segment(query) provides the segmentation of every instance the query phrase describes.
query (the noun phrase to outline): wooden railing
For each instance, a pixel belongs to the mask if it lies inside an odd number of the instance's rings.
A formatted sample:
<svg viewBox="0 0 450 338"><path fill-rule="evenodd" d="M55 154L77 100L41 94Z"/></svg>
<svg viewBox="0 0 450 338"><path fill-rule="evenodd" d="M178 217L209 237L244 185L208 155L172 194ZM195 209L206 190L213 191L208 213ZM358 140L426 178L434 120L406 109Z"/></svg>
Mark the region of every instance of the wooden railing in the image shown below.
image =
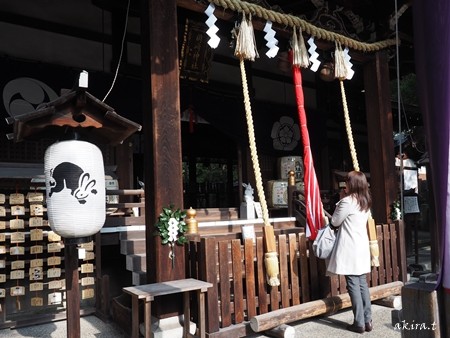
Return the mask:
<svg viewBox="0 0 450 338"><path fill-rule="evenodd" d="M316 258L310 248L311 242L306 239L304 232L284 234L276 236L280 270L280 286L272 287L267 284L265 276L263 237L257 237L255 244L250 239L242 243L241 239L222 239L218 237L208 237L190 241L186 251L187 274L191 277L203 280L214 284L207 292L206 329L210 337L215 336L219 337L226 327L227 336L240 337L252 332L248 325L248 321L255 316L291 306L346 293L345 280L343 276L325 277L325 262ZM406 282L406 259L403 239L403 223L376 225L380 254L380 267L374 267L368 276L368 280L371 287L398 281Z"/></svg>

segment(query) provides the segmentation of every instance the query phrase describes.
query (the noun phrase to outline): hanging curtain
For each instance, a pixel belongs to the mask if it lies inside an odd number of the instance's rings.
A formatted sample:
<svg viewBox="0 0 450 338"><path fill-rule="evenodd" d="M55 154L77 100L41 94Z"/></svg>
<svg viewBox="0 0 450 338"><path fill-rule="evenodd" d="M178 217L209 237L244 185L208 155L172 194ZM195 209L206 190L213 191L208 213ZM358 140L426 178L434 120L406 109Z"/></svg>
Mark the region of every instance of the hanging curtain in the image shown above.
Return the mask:
<svg viewBox="0 0 450 338"><path fill-rule="evenodd" d="M450 121L450 1L446 0L416 0L413 5L414 31L414 48L420 107L422 111L427 138L432 182L432 189L434 193L436 222L439 232L441 255L440 285L444 288L446 294L450 296L450 186L449 182L450 166L450 139L449 135Z"/></svg>

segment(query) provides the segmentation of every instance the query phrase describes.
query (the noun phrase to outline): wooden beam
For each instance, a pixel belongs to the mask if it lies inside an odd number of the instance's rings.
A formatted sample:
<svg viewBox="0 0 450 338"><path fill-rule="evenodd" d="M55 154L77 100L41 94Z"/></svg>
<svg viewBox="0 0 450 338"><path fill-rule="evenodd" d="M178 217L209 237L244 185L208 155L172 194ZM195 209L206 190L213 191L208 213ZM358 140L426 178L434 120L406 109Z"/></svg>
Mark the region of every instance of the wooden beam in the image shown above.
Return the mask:
<svg viewBox="0 0 450 338"><path fill-rule="evenodd" d="M379 305L396 309L401 309L402 307L402 301L401 296L397 295L392 295L385 298L379 299L374 301L373 303Z"/></svg>
<svg viewBox="0 0 450 338"><path fill-rule="evenodd" d="M273 311L263 314L255 316L250 319L250 325L254 332L259 332L268 330L280 325L320 315L337 311L351 306L350 295L347 293L336 296L325 298L325 299L313 301ZM369 288L372 300L383 298L395 294L400 294L403 286L403 282L395 282L391 283Z"/></svg>
<svg viewBox="0 0 450 338"><path fill-rule="evenodd" d="M80 27L71 26L46 20L36 18L24 15L21 15L4 11L0 11L0 22L5 22L11 24L35 29L49 32L97 42L109 44L112 44L112 35L102 33ZM140 43L140 38L137 34L127 33L126 41L136 43Z"/></svg>

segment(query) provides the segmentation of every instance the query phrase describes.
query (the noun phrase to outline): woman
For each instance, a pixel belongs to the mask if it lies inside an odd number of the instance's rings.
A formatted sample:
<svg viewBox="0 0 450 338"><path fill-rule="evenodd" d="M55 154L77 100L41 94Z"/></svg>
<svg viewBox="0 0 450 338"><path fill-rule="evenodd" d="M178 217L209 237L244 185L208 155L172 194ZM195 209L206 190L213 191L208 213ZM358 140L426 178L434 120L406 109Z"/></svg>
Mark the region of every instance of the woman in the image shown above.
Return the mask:
<svg viewBox="0 0 450 338"><path fill-rule="evenodd" d="M353 324L347 326L347 329L351 331L361 333L372 330L371 304L369 291L365 275L371 271L369 242L366 225L371 207L371 197L369 191L368 184L364 173L357 171L352 171L347 174L345 196L337 204L331 220L332 227L339 228L337 236L337 241L330 258L327 267L327 273L344 275L346 280L348 292L350 296L354 318Z"/></svg>

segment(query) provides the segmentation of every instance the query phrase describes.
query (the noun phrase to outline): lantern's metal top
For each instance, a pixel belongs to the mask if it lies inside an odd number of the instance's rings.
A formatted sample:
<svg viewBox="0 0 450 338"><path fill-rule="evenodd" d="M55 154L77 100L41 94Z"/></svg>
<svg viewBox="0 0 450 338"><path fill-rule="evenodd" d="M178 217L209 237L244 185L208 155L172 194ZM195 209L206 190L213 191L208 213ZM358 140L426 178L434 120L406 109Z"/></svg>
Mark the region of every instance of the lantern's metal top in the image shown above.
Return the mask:
<svg viewBox="0 0 450 338"><path fill-rule="evenodd" d="M69 91L53 101L44 104L34 111L13 117L7 118L8 124L14 124L14 133L8 135L8 139L12 139L16 142L24 140L34 140L43 138L58 139L64 139L72 137L74 133L85 140L95 142L114 145L122 142L131 135L137 131L141 131L141 125L121 116L114 111L114 109L81 88L75 90Z"/></svg>

